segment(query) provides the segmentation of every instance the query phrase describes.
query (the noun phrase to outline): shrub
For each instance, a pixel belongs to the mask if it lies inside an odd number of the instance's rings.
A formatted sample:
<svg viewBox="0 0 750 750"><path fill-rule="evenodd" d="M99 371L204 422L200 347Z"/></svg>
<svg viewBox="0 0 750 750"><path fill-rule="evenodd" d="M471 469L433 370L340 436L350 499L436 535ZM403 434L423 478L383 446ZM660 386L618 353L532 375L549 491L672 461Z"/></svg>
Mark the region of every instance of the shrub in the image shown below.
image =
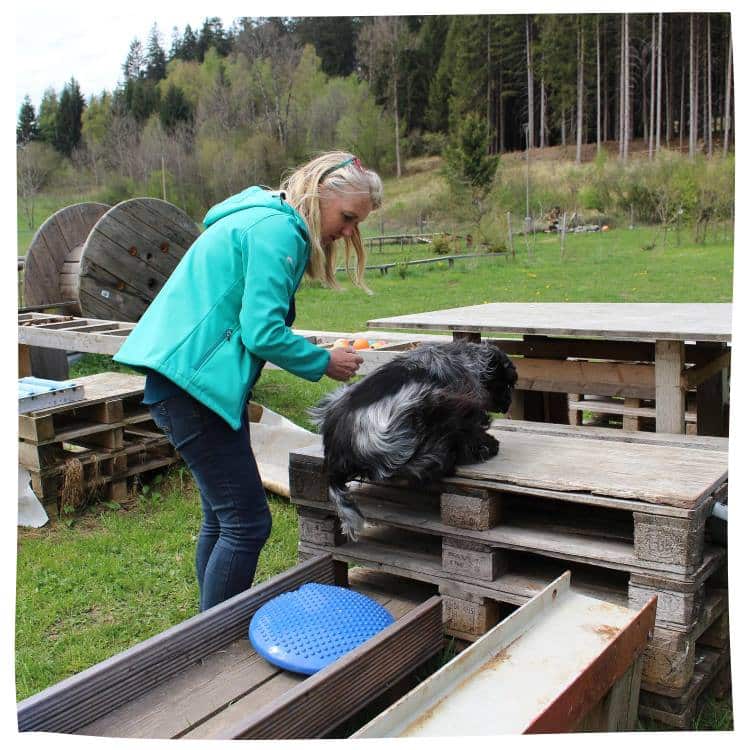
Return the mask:
<svg viewBox="0 0 750 750"><path fill-rule="evenodd" d="M397 274L401 279L405 279L410 272L410 268L406 259L398 260L395 264L394 269Z"/></svg>
<svg viewBox="0 0 750 750"><path fill-rule="evenodd" d="M118 203L136 196L140 193L134 181L122 175L114 175L105 185L94 200L113 206Z"/></svg>
<svg viewBox="0 0 750 750"><path fill-rule="evenodd" d="M433 237L432 242L432 249L435 255L446 255L453 252L453 246L448 236L443 234Z"/></svg>
<svg viewBox="0 0 750 750"><path fill-rule="evenodd" d="M447 144L447 138L444 133L436 132L424 132L421 137L422 151L423 155L436 156L442 154Z"/></svg>

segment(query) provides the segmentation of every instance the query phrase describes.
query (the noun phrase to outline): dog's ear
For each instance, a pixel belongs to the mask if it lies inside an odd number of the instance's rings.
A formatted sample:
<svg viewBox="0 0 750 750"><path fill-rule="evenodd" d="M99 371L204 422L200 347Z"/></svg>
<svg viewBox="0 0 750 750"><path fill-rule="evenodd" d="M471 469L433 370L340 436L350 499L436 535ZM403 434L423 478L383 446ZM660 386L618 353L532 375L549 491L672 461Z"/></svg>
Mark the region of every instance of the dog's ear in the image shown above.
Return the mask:
<svg viewBox="0 0 750 750"><path fill-rule="evenodd" d="M510 358L500 349L496 347L493 356L493 369L492 376L487 386L492 402L491 410L506 413L510 409L513 388L518 378L515 366Z"/></svg>

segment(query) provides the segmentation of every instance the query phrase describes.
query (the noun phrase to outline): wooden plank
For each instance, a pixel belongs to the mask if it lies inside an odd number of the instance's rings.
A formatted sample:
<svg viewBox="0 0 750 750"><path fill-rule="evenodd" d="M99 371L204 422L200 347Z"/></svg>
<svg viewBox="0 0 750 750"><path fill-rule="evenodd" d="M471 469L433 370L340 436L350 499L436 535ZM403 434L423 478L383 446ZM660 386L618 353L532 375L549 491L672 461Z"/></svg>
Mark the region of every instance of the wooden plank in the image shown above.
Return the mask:
<svg viewBox="0 0 750 750"><path fill-rule="evenodd" d="M682 381L683 387L687 389L695 387L709 378L725 369L729 368L731 361L731 352L727 350L709 362L699 367L694 367L687 370L682 374Z"/></svg>
<svg viewBox="0 0 750 750"><path fill-rule="evenodd" d="M727 455L716 451L686 450L671 446L608 442L588 439L569 440L562 436L508 431L497 436L501 443L498 455L482 463L456 467L456 475L473 479L495 480L529 487L604 495L684 508L695 508L727 479Z"/></svg>
<svg viewBox="0 0 750 750"><path fill-rule="evenodd" d="M18 377L20 378L30 376L32 369L30 349L28 345L18 343Z"/></svg>
<svg viewBox="0 0 750 750"><path fill-rule="evenodd" d="M367 324L368 328L400 328L450 331L455 330L472 331L628 338L652 340L731 341L731 303L489 303L485 304L369 320Z"/></svg>
<svg viewBox="0 0 750 750"><path fill-rule="evenodd" d="M684 367L684 343L680 341L669 341L661 340L656 342L655 382L656 388L656 432L685 433L684 415L685 411L685 389L682 383L682 375Z"/></svg>
<svg viewBox="0 0 750 750"><path fill-rule="evenodd" d="M434 597L418 607L356 649L288 691L279 699L270 703L254 715L219 733L218 739L306 738L319 737L349 717L380 694L386 687L400 679L440 650L442 643L441 605L439 597Z"/></svg>
<svg viewBox="0 0 750 750"><path fill-rule="evenodd" d="M17 711L19 731L43 731L73 733L168 679L190 665L224 648L245 634L250 617L265 602L283 592L296 589L303 583L316 580L325 583L332 582L333 568L330 556L320 556L285 572L110 658L74 676L64 680L19 703Z"/></svg>
<svg viewBox="0 0 750 750"><path fill-rule="evenodd" d="M600 535L580 533L576 534L552 531L542 522L525 524L520 521L507 521L502 525L486 530L473 530L450 527L440 522L438 514L412 510L402 505L383 500L373 495L356 492L354 496L361 510L368 521L444 537L449 536L476 542L501 549L537 553L583 563L597 565L630 572L657 571L661 574L671 574L684 580L690 576L693 570L682 565L672 563L641 560L636 556L632 542L624 542L617 539L604 539Z"/></svg>
<svg viewBox="0 0 750 750"><path fill-rule="evenodd" d="M723 370L712 375L697 386L696 393L697 431L699 435L716 435L728 437L729 425L729 375L728 370Z"/></svg>
<svg viewBox="0 0 750 750"><path fill-rule="evenodd" d="M655 380L654 367L649 364L636 364L616 362L591 362L580 360L558 360L514 357L513 361L518 373L517 389L560 393L581 392L607 396L624 396L644 398L653 398L655 393Z"/></svg>
<svg viewBox="0 0 750 750"><path fill-rule="evenodd" d="M644 419L656 419L656 408L639 406L640 399L625 398L624 402L610 401L598 399L586 399L569 402L570 408L580 412L584 410L599 413L622 415L625 418L639 422ZM685 423L696 423L696 414L692 412L686 412L684 416ZM623 429L636 429L635 427L625 428Z"/></svg>
<svg viewBox="0 0 750 750"><path fill-rule="evenodd" d="M725 437L705 436L691 436L663 433L647 433L643 432L628 434L607 428L566 426L562 425L536 423L513 419L493 419L490 429L514 432L524 432L530 434L556 435L576 438L593 439L612 442L625 443L637 443L645 445L660 445L701 450L714 450L727 453L729 443Z"/></svg>

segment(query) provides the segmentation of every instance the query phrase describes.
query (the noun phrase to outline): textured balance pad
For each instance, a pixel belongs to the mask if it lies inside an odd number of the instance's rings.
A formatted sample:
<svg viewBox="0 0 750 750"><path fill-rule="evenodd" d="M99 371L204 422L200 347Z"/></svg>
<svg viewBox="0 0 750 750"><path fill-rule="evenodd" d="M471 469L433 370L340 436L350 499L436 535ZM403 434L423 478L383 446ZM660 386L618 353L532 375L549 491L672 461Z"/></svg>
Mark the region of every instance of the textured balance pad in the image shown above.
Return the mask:
<svg viewBox="0 0 750 750"><path fill-rule="evenodd" d="M249 627L249 639L254 649L271 663L284 669L308 675L313 674L355 648L394 622L394 617L383 607L368 597L346 588L309 582L294 591L279 595L262 606L251 619Z"/></svg>

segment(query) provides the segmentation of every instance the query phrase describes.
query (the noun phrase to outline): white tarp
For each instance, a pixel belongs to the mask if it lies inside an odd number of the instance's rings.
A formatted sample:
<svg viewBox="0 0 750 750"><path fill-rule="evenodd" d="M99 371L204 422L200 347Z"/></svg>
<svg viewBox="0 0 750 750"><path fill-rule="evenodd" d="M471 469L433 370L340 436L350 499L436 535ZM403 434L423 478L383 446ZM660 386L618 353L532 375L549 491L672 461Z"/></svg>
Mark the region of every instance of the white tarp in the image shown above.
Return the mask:
<svg viewBox="0 0 750 750"><path fill-rule="evenodd" d="M28 471L19 465L18 480L18 525L23 526L37 528L45 525L49 519L47 514L43 506L34 493L30 485L30 476Z"/></svg>
<svg viewBox="0 0 750 750"><path fill-rule="evenodd" d="M258 466L263 484L266 489L278 495L289 497L289 452L321 444L321 436L306 430L264 406L259 422L250 422L251 446Z"/></svg>

